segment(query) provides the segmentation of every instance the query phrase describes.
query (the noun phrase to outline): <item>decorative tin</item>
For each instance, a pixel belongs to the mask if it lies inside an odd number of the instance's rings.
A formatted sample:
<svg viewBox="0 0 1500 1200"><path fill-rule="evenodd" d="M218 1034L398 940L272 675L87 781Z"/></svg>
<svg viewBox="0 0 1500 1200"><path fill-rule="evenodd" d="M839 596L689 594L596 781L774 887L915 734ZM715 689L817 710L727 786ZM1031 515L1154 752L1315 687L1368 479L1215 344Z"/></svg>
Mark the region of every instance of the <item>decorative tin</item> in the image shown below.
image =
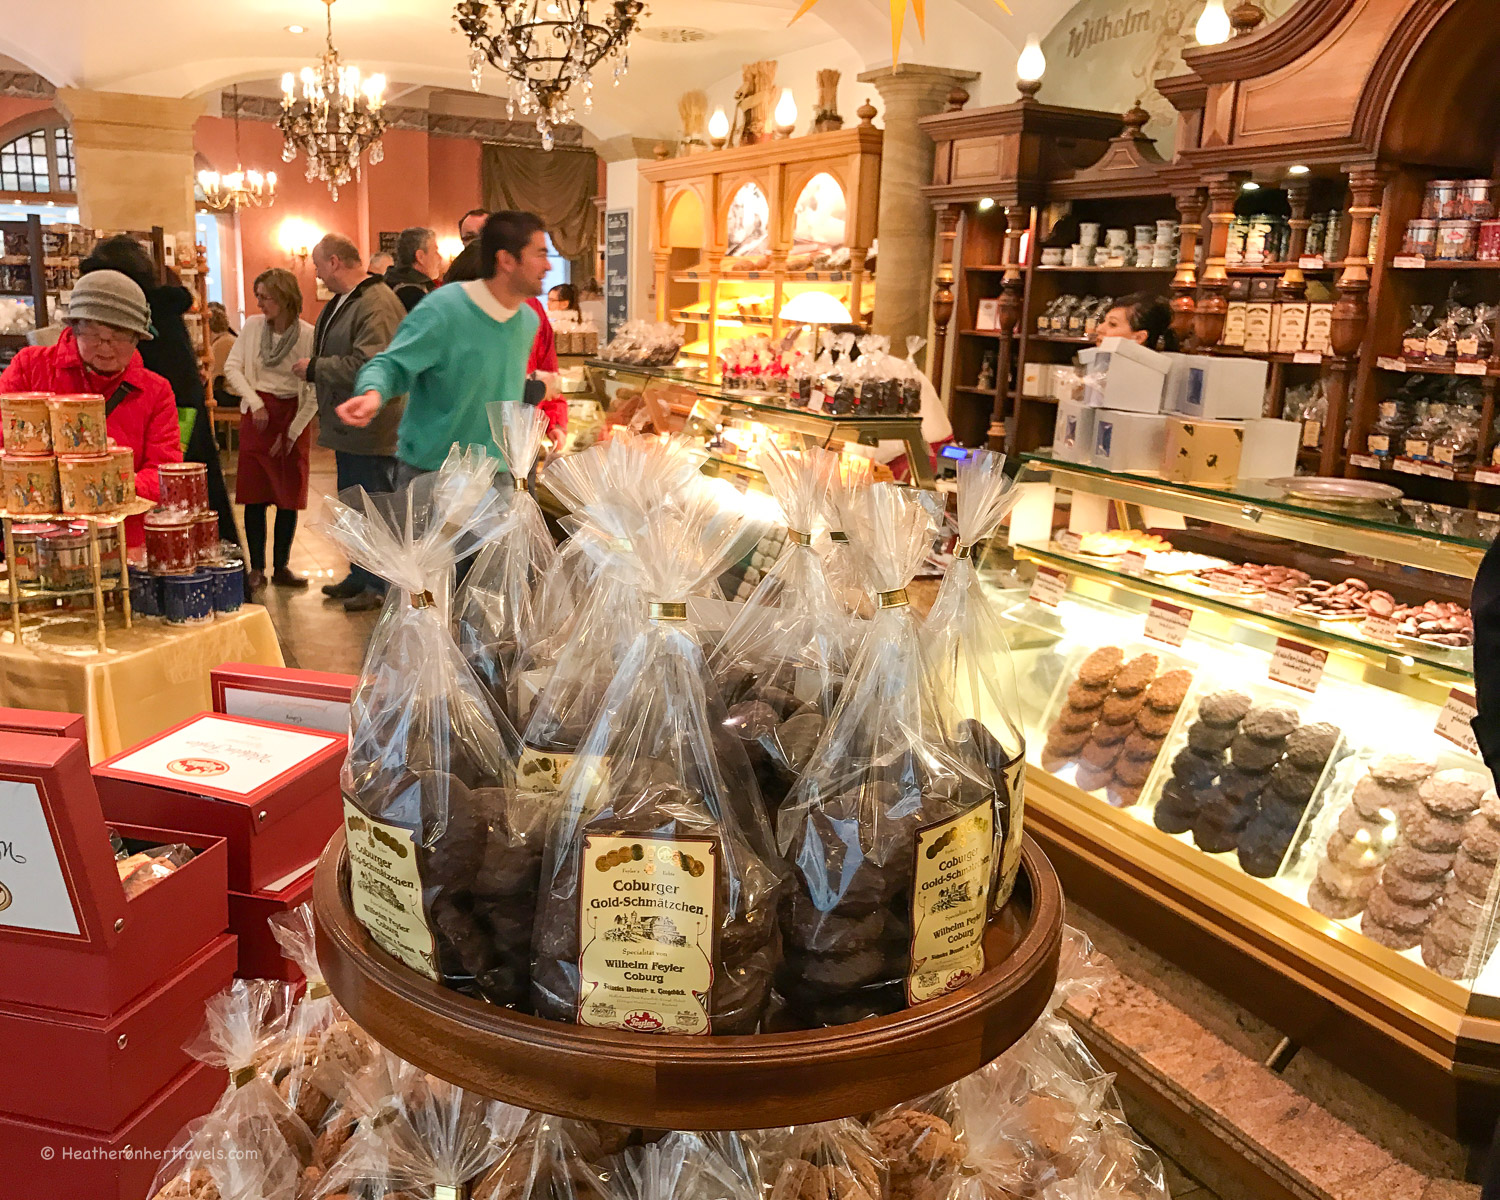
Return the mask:
<svg viewBox="0 0 1500 1200"><path fill-rule="evenodd" d="M60 455L95 456L106 454L108 445L105 421L105 400L103 396L89 394L53 395L48 402L54 452Z"/></svg>
<svg viewBox="0 0 1500 1200"><path fill-rule="evenodd" d="M195 513L209 509L206 464L190 462L160 464L157 469L160 483L160 506L171 509L180 509Z"/></svg>
<svg viewBox="0 0 1500 1200"><path fill-rule="evenodd" d="M213 511L200 511L193 515L193 536L196 561L200 564L205 564L218 561L223 558L218 532L218 517Z"/></svg>
<svg viewBox="0 0 1500 1200"><path fill-rule="evenodd" d="M161 581L163 577L153 575L143 568L132 565L128 568L133 616L149 618L160 618L163 614L161 600Z"/></svg>
<svg viewBox="0 0 1500 1200"><path fill-rule="evenodd" d="M210 565L208 569L213 579L214 595L214 607L217 613L231 613L239 610L244 602L244 562L237 559L230 559Z"/></svg>
<svg viewBox="0 0 1500 1200"><path fill-rule="evenodd" d="M166 619L169 624L184 624L201 623L212 620L214 613L214 586L212 577L207 570L197 570L190 573L167 575L162 578L163 604Z"/></svg>
<svg viewBox="0 0 1500 1200"><path fill-rule="evenodd" d="M193 518L188 514L158 507L145 515L144 527L148 567L153 573L168 574L191 572L196 568L197 561L194 543Z"/></svg>
<svg viewBox="0 0 1500 1200"><path fill-rule="evenodd" d="M14 393L0 395L0 421L3 425L4 448L9 454L34 456L51 454L53 448L50 417L47 405L48 395L43 393Z"/></svg>
<svg viewBox="0 0 1500 1200"><path fill-rule="evenodd" d="M55 591L68 591L92 587L88 533L79 533L70 525L60 524L37 535L37 563L38 583L45 589Z"/></svg>
<svg viewBox="0 0 1500 1200"><path fill-rule="evenodd" d="M0 460L0 475L3 479L6 509L13 515L45 515L59 512L58 478L56 459L50 456L22 456L6 453Z"/></svg>
<svg viewBox="0 0 1500 1200"><path fill-rule="evenodd" d="M114 506L115 485L111 478L114 473L114 459L109 455L87 456L62 456L58 457L59 489L62 512L72 514L92 514L110 511Z"/></svg>

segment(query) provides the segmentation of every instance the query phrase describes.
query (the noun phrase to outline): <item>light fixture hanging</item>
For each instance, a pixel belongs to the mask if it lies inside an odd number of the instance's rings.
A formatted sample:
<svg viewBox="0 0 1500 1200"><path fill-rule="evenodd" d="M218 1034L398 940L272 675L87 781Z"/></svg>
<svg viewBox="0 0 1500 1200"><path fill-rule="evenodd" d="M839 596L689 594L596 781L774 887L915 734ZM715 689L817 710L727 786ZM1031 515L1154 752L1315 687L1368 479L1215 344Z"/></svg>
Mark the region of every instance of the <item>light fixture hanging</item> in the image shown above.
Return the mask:
<svg viewBox="0 0 1500 1200"><path fill-rule="evenodd" d="M362 79L359 67L344 64L332 41L331 11L334 0L323 0L328 7L326 48L315 67L304 67L296 79L290 71L282 76L282 109L277 124L284 136L283 161L292 162L300 148L306 157L306 178L326 180L336 201L339 188L360 177L362 157L367 153L371 166L383 160L382 136L387 124L382 114L386 78L379 73ZM300 78L301 98L295 87Z"/></svg>
<svg viewBox="0 0 1500 1200"><path fill-rule="evenodd" d="M223 175L211 170L198 171L197 180L207 206L216 211L235 211L243 207L273 206L275 198L276 176L275 171L263 173L254 169L248 170L243 169L240 148L240 118L237 84L233 89L234 124L236 167L234 171Z"/></svg>
<svg viewBox="0 0 1500 1200"><path fill-rule="evenodd" d="M553 148L555 127L577 119L570 94L575 86L582 92L582 112L592 111L593 69L607 59L614 59L613 81L617 86L629 67L628 42L646 9L643 0L614 0L597 20L590 13L590 0L460 0L454 11L455 22L470 44L471 85L478 91L485 62L497 67L508 79L510 116L533 117L544 148Z"/></svg>

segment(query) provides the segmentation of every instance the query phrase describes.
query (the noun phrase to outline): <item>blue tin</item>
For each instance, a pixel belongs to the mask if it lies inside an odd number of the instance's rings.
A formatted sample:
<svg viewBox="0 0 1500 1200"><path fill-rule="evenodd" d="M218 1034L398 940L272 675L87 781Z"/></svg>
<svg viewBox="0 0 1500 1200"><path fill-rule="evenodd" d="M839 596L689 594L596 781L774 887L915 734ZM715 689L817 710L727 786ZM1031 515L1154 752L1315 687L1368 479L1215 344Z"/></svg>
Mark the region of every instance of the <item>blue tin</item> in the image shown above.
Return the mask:
<svg viewBox="0 0 1500 1200"><path fill-rule="evenodd" d="M133 617L159 618L163 615L161 604L160 579L142 568L133 565L128 568L132 613Z"/></svg>
<svg viewBox="0 0 1500 1200"><path fill-rule="evenodd" d="M213 578L206 569L189 573L162 576L164 609L167 622L171 624L201 623L212 620L214 614L213 597Z"/></svg>
<svg viewBox="0 0 1500 1200"><path fill-rule="evenodd" d="M244 602L244 566L241 560L231 559L225 562L208 564L207 569L213 580L214 608L217 613L230 613L238 611Z"/></svg>

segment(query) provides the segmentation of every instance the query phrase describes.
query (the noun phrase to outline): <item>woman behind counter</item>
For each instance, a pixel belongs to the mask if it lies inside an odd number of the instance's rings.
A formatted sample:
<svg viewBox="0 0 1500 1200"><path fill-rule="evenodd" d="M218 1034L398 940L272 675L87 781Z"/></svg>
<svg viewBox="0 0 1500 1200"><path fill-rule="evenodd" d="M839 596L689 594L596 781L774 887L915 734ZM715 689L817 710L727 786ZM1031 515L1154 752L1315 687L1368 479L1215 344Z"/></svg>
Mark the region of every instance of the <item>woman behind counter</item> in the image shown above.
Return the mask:
<svg viewBox="0 0 1500 1200"><path fill-rule="evenodd" d="M252 590L266 585L265 555L267 507L276 505L271 582L283 588L306 588L308 580L290 571L289 559L300 510L306 509L310 461L310 422L317 410L315 393L292 374L292 363L312 356L314 326L300 319L303 301L298 281L290 271L274 267L257 276L254 285L255 299L262 315L248 318L225 363L226 385L240 397L241 423L236 502L244 505L245 530L250 566L248 582Z"/></svg>

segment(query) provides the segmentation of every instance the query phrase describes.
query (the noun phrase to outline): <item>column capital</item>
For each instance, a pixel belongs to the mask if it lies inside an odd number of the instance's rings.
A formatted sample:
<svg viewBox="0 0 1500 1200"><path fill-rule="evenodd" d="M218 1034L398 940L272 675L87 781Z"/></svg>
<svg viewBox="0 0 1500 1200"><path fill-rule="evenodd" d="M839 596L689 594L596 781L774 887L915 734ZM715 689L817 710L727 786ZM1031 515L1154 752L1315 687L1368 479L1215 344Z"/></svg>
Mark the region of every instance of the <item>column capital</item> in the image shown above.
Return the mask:
<svg viewBox="0 0 1500 1200"><path fill-rule="evenodd" d="M56 93L56 105L69 120L76 143L106 149L155 151L193 154L194 123L207 111L203 97L182 99L60 87Z"/></svg>
<svg viewBox="0 0 1500 1200"><path fill-rule="evenodd" d="M889 109L895 103L906 101L935 105L933 112L946 106L949 95L955 87L972 82L980 77L977 72L917 64L898 63L894 65L862 72L856 77L858 82L874 85Z"/></svg>

